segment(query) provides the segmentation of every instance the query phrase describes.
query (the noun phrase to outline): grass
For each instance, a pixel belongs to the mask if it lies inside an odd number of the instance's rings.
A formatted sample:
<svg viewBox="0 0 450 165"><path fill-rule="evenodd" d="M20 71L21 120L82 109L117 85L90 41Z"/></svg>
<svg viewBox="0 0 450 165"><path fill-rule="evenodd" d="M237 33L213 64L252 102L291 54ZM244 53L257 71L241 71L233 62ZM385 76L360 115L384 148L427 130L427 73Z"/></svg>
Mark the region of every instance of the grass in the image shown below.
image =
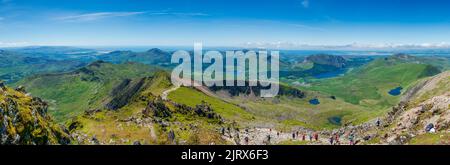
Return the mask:
<svg viewBox="0 0 450 165"><path fill-rule="evenodd" d="M440 133L434 134L426 133L428 134L419 135L415 137L411 140L409 144L416 145L439 145L450 144L450 133Z"/></svg>
<svg viewBox="0 0 450 165"><path fill-rule="evenodd" d="M393 106L399 102L401 96L390 96L387 91L399 86L403 87L403 92L424 76L435 74L434 71L430 65L406 62L393 56L387 60L381 59L376 60L360 68L355 69L346 75L341 77L326 79L321 79L313 81L311 87L301 87L300 89L306 92L307 98L302 99L285 97L270 99L260 99L252 101L244 97L240 98L232 98L231 102L246 108L247 111L262 121L261 123L271 126L284 127L293 127L298 126L316 129L331 129L343 126L332 124L328 119L331 117L342 117L342 124L347 123L360 124L383 114ZM313 105L309 104L308 99L317 98L321 101L319 105ZM331 99L330 96L337 96L336 100Z"/></svg>
<svg viewBox="0 0 450 165"><path fill-rule="evenodd" d="M211 97L203 93L192 88L184 87L180 87L180 88L172 92L168 96L168 98L173 101L178 103L185 104L188 106L194 107L200 104L204 101L210 104L214 111L219 114L223 117L227 119L234 120L243 120L245 121L252 120L252 116L247 112L241 108L233 104L225 102L217 98Z"/></svg>
<svg viewBox="0 0 450 165"><path fill-rule="evenodd" d="M110 99L109 95L112 89L124 80L153 75L157 69L141 64L120 64L98 63L98 66L92 64L84 68L89 72L83 72L77 71L59 74L48 74L32 76L17 83L16 85L24 85L27 91L31 93L34 96L40 97L48 101L51 105L49 112L55 119L57 121L61 123L84 112L89 109L100 108Z"/></svg>
<svg viewBox="0 0 450 165"><path fill-rule="evenodd" d="M329 122L328 118L337 116L342 118L342 123L351 122L356 124L362 122L374 113L381 113L378 111L372 111L368 108L351 104L340 99L334 100L325 95L316 92L312 93L307 93L307 98L300 99L283 96L274 101L276 99L263 99L252 101L247 101L243 98L233 98L231 101L246 108L248 112L249 112L267 125L275 127L294 127L299 126L318 130L325 129L332 129L340 127L342 125L336 125ZM311 105L308 100L312 98L317 98L321 101L319 105ZM361 120L354 120L359 119Z"/></svg>
<svg viewBox="0 0 450 165"><path fill-rule="evenodd" d="M285 140L287 141L282 141L276 144L279 145L307 145L309 141L304 140L306 141L294 140L296 141L292 140Z"/></svg>
<svg viewBox="0 0 450 165"><path fill-rule="evenodd" d="M358 104L366 106L374 106L378 108L383 107L387 107L395 105L399 100L399 96L392 96L388 94L388 91L396 87L400 86L406 89L415 81L421 78L421 75L427 67L427 65L421 64L410 64L410 63L391 65L376 64L383 62L381 60L375 62L375 64L370 64L365 69L349 73L348 75L341 77L330 79L320 80L312 84L312 86L306 89L328 93L344 99L347 102L354 104ZM377 67L373 66L371 65L377 65Z"/></svg>

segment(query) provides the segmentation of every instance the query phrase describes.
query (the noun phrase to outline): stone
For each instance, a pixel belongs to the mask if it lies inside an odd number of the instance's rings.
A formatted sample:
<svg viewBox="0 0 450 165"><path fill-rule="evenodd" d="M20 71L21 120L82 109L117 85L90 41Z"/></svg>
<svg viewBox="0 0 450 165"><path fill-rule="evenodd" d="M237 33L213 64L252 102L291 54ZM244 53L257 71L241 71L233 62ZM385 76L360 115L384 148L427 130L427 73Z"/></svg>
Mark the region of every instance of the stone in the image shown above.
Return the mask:
<svg viewBox="0 0 450 165"><path fill-rule="evenodd" d="M168 134L169 142L170 140L173 144L175 141L175 134L173 130L170 130Z"/></svg>
<svg viewBox="0 0 450 165"><path fill-rule="evenodd" d="M4 81L0 80L0 89L5 90L6 90L6 86Z"/></svg>
<svg viewBox="0 0 450 165"><path fill-rule="evenodd" d="M14 89L17 91L23 93L27 93L24 86L18 86L18 87Z"/></svg>

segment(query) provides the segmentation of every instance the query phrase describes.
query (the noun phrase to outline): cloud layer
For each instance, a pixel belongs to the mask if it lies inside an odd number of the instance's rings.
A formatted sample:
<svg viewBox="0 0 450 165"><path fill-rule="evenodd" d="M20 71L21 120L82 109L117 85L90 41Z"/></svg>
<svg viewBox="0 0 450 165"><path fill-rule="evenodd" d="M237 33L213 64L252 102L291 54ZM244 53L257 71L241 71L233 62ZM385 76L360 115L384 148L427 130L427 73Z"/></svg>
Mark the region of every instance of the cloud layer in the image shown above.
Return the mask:
<svg viewBox="0 0 450 165"><path fill-rule="evenodd" d="M149 12L141 11L139 12L101 12L82 14L65 16L61 17L57 17L56 20L59 20L69 22L79 22L92 21L110 18L121 17L126 17L140 15L144 15L165 16L163 15L170 16L208 16L208 14L202 13L191 13L171 12Z"/></svg>
<svg viewBox="0 0 450 165"><path fill-rule="evenodd" d="M73 15L61 17L55 18L58 20L72 22L76 22L91 21L109 18L116 17L124 17L138 15L146 13L144 12L99 12L95 13L91 13L85 14Z"/></svg>
<svg viewBox="0 0 450 165"><path fill-rule="evenodd" d="M248 48L253 48L276 49L299 49L314 50L318 49L327 50L364 50L368 49L373 50L379 50L400 49L450 49L450 43L443 42L439 43L433 43L411 44L392 44L388 43L380 44L369 44L355 43L343 45L313 45L301 43L291 42L248 42L241 45Z"/></svg>

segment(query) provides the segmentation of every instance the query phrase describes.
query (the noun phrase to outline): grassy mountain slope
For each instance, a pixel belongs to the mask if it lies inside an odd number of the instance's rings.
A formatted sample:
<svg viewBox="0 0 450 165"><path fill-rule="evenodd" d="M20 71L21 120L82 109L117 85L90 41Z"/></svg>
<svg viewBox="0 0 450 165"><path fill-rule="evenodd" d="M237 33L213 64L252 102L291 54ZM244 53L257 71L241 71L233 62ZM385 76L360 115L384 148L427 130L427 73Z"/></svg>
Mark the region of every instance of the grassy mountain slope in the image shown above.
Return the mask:
<svg viewBox="0 0 450 165"><path fill-rule="evenodd" d="M85 111L85 113L77 117L67 124L71 131L77 138L79 143L96 144L164 144L224 144L228 143L221 137L219 130L224 127L228 126L226 119L222 118L221 114L227 114L222 107L213 106L215 103L210 104L202 102L187 105L182 102L173 102L173 100L162 100L160 97L162 91L172 88L168 74L164 72L159 72L150 78L138 79L144 83L133 94L129 95L126 104L114 110L106 108L100 108L96 110ZM115 92L122 93L128 91L129 86ZM193 92L189 92L189 97L196 94ZM135 86L133 82L129 84ZM95 138L96 142L91 140Z"/></svg>
<svg viewBox="0 0 450 165"><path fill-rule="evenodd" d="M301 90L305 92L306 98L295 98L283 96L278 98L268 99L258 99L254 100L244 97L235 97L227 100L244 108L250 113L260 120L263 125L276 126L301 126L320 129L327 128L336 128L349 123L357 124L367 121L383 114L391 107L397 104L400 100L400 96L391 96L388 92L392 89L401 86L406 90L412 86L420 79L436 74L440 71L431 65L412 62L410 60L406 60L401 56L394 56L383 59L378 59L341 77L319 80L314 81L311 87L302 87ZM312 99L318 99L321 104L313 105L308 102Z"/></svg>
<svg viewBox="0 0 450 165"><path fill-rule="evenodd" d="M377 106L377 108L389 107L394 105L399 101L399 97L389 95L388 92L392 89L400 86L405 89L409 87L414 82L421 78L434 75L440 72L438 69L430 65L424 64L411 63L396 56L393 56L388 58L375 60L367 65L352 72L345 76L331 79L321 80L313 83L309 89L331 94L343 99L347 102L354 104L357 104L365 106Z"/></svg>
<svg viewBox="0 0 450 165"><path fill-rule="evenodd" d="M97 61L85 67L69 73L36 75L23 80L17 83L17 84L25 86L28 91L33 94L47 100L53 105L51 109L49 109L49 113L53 115L57 121L61 122L69 118L80 114L87 109L94 109L102 106L109 102L112 98L110 95L111 90L126 79L130 79L140 77L150 76L158 70L158 68L154 68L146 65L133 63L121 64L113 64Z"/></svg>

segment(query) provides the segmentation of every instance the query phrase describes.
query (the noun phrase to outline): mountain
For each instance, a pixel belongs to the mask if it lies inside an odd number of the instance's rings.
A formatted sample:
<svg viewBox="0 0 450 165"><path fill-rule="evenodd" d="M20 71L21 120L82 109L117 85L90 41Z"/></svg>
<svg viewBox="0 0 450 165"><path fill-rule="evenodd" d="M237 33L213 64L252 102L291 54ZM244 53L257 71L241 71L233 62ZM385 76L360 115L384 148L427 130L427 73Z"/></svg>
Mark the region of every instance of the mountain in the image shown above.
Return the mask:
<svg viewBox="0 0 450 165"><path fill-rule="evenodd" d="M73 60L55 60L37 57L30 56L17 52L6 50L0 50L0 58L2 59L0 62L0 80L4 80L7 83L14 83L27 76L40 73L61 72L72 70L86 65L87 63L81 61Z"/></svg>
<svg viewBox="0 0 450 165"><path fill-rule="evenodd" d="M341 68L346 67L347 63L347 62L343 57L339 56L322 54L317 54L319 55L314 55L308 56L305 60L305 62L311 62L315 64L333 66L337 68Z"/></svg>
<svg viewBox="0 0 450 165"><path fill-rule="evenodd" d="M196 104L187 104L170 99L162 98L162 94L169 90L173 87L170 81L169 73L163 72L157 72L153 76L133 79L123 81L110 92L112 99L106 105L93 109L86 109L83 114L70 119L67 125L71 133L75 138L79 144L227 144L218 130L230 127L231 121L223 117L227 113L234 113L233 109L224 109L226 104L218 99L211 103L209 99L202 100L198 99ZM196 94L192 91L191 97ZM219 101L221 107L217 107Z"/></svg>
<svg viewBox="0 0 450 165"><path fill-rule="evenodd" d="M5 86L3 82L0 82L0 122L0 144L36 145L57 144L69 144L71 141L71 137L65 128L59 125L54 123L51 116L47 114L48 107L47 103L36 97L31 97L21 88L14 90Z"/></svg>
<svg viewBox="0 0 450 165"><path fill-rule="evenodd" d="M405 95L401 104L395 108L391 113L392 123L391 129L385 131L387 135L382 141L393 144L446 144L450 143L450 81L450 71L447 71L432 77L427 78L417 83L414 87L406 92L410 95ZM430 128L436 129L434 132L430 132Z"/></svg>
<svg viewBox="0 0 450 165"><path fill-rule="evenodd" d="M410 62L409 59L402 56L395 55L388 57L375 60L366 65L352 71L344 76L331 79L326 79L312 83L310 90L315 90L331 94L341 98L353 104L368 105L372 106L377 105L391 106L395 104L399 101L399 98L388 94L390 90L399 87L406 89L419 79L437 74L441 71L432 65L419 63Z"/></svg>
<svg viewBox="0 0 450 165"><path fill-rule="evenodd" d="M129 79L139 78L153 75L153 74L161 69L147 65L136 63L113 64L102 61L96 61L84 67L71 72L50 74L40 74L29 77L16 83L18 85L23 85L29 92L50 102L51 105L55 105L48 112L53 115L58 122L62 122L71 117L79 115L88 109L93 109L101 107L110 102L113 97L109 94L112 90L125 81L129 81Z"/></svg>
<svg viewBox="0 0 450 165"><path fill-rule="evenodd" d="M393 144L397 145L406 144L424 144L428 145L433 144L449 144L450 142L450 93L450 70L437 75L420 80L413 87L406 91L400 103L394 106L386 114L379 116L377 120L372 120L363 124L341 128L341 130L354 130L357 141L360 141L364 144ZM379 126L374 122L379 121Z"/></svg>
<svg viewBox="0 0 450 165"><path fill-rule="evenodd" d="M293 80L301 78L314 78L318 79L335 77L346 73L349 69L358 67L367 63L371 61L373 57L353 56L343 56L323 54L318 54L314 55L311 55L304 58L303 61L289 61L291 62L283 61L281 63L281 67L280 76Z"/></svg>
<svg viewBox="0 0 450 165"><path fill-rule="evenodd" d="M121 51L115 51L105 54L98 56L98 59L113 63L135 62L139 62L144 64L155 65L164 66L168 66L170 65L171 55L170 53L157 48L154 48L144 52Z"/></svg>
<svg viewBox="0 0 450 165"><path fill-rule="evenodd" d="M16 52L24 55L27 56L35 58L39 58L55 60L63 60L76 59L85 62L91 61L95 59L98 54L97 50L82 48L75 47L61 46L29 46L31 47L9 48L8 50Z"/></svg>

